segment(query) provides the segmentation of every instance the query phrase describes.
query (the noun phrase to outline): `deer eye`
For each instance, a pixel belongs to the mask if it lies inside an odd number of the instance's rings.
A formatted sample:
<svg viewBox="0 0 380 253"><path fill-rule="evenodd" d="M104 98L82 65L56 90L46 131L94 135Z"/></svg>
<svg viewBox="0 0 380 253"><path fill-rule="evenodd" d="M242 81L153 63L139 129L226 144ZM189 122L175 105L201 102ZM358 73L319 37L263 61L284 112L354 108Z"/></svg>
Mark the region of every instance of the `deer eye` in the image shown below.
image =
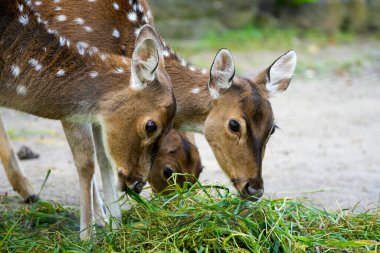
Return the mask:
<svg viewBox="0 0 380 253"><path fill-rule="evenodd" d="M275 124L272 128L271 133L270 131L270 135L273 135L275 132L276 128L278 128L277 124L276 126Z"/></svg>
<svg viewBox="0 0 380 253"><path fill-rule="evenodd" d="M148 120L145 126L145 128L146 132L150 134L156 131L157 129L157 125L154 121L150 120Z"/></svg>
<svg viewBox="0 0 380 253"><path fill-rule="evenodd" d="M239 132L240 130L240 125L238 121L234 120L230 120L229 123L229 127L231 131L235 132Z"/></svg>
<svg viewBox="0 0 380 253"><path fill-rule="evenodd" d="M170 178L172 176L173 172L173 170L169 167L165 167L163 171L163 173L166 178Z"/></svg>

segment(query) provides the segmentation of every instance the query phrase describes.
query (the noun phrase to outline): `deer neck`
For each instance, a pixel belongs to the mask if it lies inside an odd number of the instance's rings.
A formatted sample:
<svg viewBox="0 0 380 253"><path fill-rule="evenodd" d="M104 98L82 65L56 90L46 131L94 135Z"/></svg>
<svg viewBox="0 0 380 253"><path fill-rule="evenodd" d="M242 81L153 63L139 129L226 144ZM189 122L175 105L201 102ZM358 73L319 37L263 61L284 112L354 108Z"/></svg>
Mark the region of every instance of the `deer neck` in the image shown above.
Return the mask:
<svg viewBox="0 0 380 253"><path fill-rule="evenodd" d="M174 128L186 131L203 133L203 125L211 109L212 103L208 88L209 74L208 70L202 69L204 70L199 69L192 65L188 64L185 60L180 58L173 53L169 53L169 49L164 51L165 61L165 68L169 76L170 76L176 100L177 108L174 120Z"/></svg>

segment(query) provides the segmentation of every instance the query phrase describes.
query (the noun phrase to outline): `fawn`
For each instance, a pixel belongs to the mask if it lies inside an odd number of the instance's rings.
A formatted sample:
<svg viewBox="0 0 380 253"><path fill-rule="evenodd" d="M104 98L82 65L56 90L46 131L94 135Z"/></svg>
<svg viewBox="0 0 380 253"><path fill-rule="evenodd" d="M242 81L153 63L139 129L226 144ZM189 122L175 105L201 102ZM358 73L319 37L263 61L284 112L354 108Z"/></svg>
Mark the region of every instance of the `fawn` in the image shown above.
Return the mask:
<svg viewBox="0 0 380 253"><path fill-rule="evenodd" d="M161 140L170 130L175 112L175 100L169 78L165 71L162 53L162 45L153 28L148 25L141 27L135 41L135 48L130 59L114 54L103 55L85 42L75 42L61 35L55 30L49 27L48 22L35 11L30 1L10 1L1 1L0 7L0 106L15 109L42 117L61 121L78 170L81 190L80 195L80 226L82 239L89 238L92 232L89 228L93 222L94 211L103 212L93 208L99 207L98 198L92 195L97 193L94 179L94 141L92 137L94 131L95 142L102 142L108 157L119 171L119 189L130 188L137 192L141 191L149 175L149 171ZM0 156L9 179L15 189L23 198L34 198L29 195L33 191L17 162L5 132L4 124L0 119L0 127L3 132L0 136ZM105 184L108 192L115 191L112 184Z"/></svg>

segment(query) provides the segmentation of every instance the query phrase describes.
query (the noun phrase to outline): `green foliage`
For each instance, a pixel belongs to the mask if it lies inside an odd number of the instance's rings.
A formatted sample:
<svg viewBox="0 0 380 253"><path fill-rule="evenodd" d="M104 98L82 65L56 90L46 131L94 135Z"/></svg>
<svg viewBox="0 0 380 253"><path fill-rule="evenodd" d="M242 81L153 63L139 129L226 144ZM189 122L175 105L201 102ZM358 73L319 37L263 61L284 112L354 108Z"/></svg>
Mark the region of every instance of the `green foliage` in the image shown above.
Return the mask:
<svg viewBox="0 0 380 253"><path fill-rule="evenodd" d="M289 6L294 6L296 7L301 6L305 4L315 3L319 1L317 0L277 0L277 5L282 6L288 5Z"/></svg>
<svg viewBox="0 0 380 253"><path fill-rule="evenodd" d="M372 212L357 214L347 210L339 210L331 213L305 205L302 201L285 199L269 200L265 199L256 203L243 200L231 193L226 187L210 185L204 186L199 184L192 186L188 185L167 196L155 196L149 201L131 192L129 203L133 206L123 213L123 221L118 230L98 229L94 239L87 241L80 241L78 237L78 218L77 211L55 203L39 202L34 205L0 212L0 252L313 252L317 251L324 252L378 252L380 239L380 210L373 210Z"/></svg>

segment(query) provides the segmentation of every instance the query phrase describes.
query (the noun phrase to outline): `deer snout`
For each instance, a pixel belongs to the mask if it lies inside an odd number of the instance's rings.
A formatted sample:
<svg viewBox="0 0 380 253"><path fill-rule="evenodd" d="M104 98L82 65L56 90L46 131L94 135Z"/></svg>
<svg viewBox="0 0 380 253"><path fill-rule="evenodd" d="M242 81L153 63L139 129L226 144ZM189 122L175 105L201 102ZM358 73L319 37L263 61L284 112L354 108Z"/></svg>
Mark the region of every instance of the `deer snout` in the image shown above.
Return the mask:
<svg viewBox="0 0 380 253"><path fill-rule="evenodd" d="M143 189L147 181L148 180L144 177L139 175L131 175L127 176L120 170L118 174L119 176L119 190L121 191L125 191L126 193L127 188L128 188L139 194Z"/></svg>
<svg viewBox="0 0 380 253"><path fill-rule="evenodd" d="M263 180L259 178L253 178L255 179L243 180L236 179L232 180L232 181L240 193L242 198L247 199L251 201L256 201L263 196L264 193Z"/></svg>
<svg viewBox="0 0 380 253"><path fill-rule="evenodd" d="M249 183L247 183L243 190L245 195L250 199L248 200L256 201L263 196L264 190L263 188L256 188Z"/></svg>

